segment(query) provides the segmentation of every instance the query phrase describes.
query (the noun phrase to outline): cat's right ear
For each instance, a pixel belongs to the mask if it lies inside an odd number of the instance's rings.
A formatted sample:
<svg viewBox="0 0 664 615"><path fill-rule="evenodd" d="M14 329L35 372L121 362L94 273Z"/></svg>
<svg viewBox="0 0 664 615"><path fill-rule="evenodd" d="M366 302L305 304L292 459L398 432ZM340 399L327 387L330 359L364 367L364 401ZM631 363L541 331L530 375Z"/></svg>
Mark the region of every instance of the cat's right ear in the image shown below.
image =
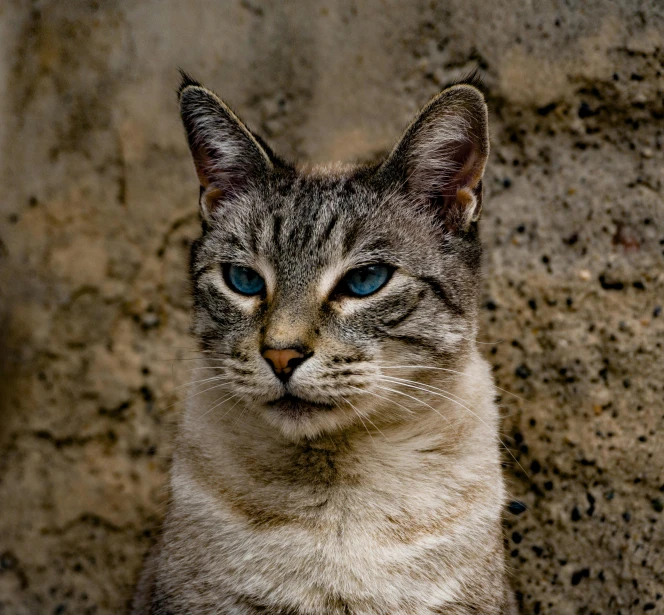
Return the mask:
<svg viewBox="0 0 664 615"><path fill-rule="evenodd" d="M182 82L178 91L181 116L201 187L200 203L203 220L208 221L214 212L241 195L263 176L271 170L273 165L269 154L237 116L212 92L182 72Z"/></svg>

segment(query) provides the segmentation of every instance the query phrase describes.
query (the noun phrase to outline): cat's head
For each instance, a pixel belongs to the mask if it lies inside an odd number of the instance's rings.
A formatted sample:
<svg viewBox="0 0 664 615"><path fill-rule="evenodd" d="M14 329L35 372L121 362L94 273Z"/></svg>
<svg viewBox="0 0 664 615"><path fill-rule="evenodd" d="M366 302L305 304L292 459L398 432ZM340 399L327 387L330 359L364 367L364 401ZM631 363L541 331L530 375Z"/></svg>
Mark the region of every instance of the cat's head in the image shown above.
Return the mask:
<svg viewBox="0 0 664 615"><path fill-rule="evenodd" d="M194 332L212 367L218 369L220 392L246 411L255 412L288 437L309 437L354 425L404 421L426 409L413 382L436 369L441 376L453 377L474 342L481 255L477 226L482 204L482 177L488 153L487 109L481 92L469 85L453 85L434 98L415 119L386 160L375 166L304 172L276 157L215 94L186 77L179 92L181 114L201 185L200 204L204 232L192 248L191 273L194 301Z"/></svg>

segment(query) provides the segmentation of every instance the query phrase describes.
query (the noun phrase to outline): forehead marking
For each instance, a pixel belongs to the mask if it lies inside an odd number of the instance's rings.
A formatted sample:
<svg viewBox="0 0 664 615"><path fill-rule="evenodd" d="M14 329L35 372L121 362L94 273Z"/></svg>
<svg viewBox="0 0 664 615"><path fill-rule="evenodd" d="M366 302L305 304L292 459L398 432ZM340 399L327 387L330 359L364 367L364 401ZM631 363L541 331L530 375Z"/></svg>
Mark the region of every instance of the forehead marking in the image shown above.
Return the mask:
<svg viewBox="0 0 664 615"><path fill-rule="evenodd" d="M329 238L338 220L338 216L336 214L332 214L332 215L323 234L323 239L325 239Z"/></svg>
<svg viewBox="0 0 664 615"><path fill-rule="evenodd" d="M360 231L360 224L358 220L354 220L351 224L348 230L342 240L342 248L344 256L348 256L356 245Z"/></svg>
<svg viewBox="0 0 664 615"><path fill-rule="evenodd" d="M278 212L273 215L273 241L276 246L280 246L280 233L282 225L282 215Z"/></svg>

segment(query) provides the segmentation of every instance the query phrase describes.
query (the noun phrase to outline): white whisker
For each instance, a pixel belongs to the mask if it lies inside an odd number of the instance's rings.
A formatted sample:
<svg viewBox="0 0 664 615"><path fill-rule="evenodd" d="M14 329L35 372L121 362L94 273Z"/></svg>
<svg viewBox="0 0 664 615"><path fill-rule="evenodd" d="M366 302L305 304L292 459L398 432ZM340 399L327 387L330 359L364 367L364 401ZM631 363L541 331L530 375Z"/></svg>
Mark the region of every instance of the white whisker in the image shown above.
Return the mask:
<svg viewBox="0 0 664 615"><path fill-rule="evenodd" d="M471 403L459 396L444 389L441 389L432 385L423 383L417 381L401 378L386 375L382 375L381 378L387 378L393 381L397 381L406 383L410 383L414 385L418 385L425 386L451 396L465 403Z"/></svg>
<svg viewBox="0 0 664 615"><path fill-rule="evenodd" d="M214 409L226 402L238 396L236 395L238 394L234 394L217 403L207 410L200 416L196 418L196 422L198 422L203 419L206 415Z"/></svg>
<svg viewBox="0 0 664 615"><path fill-rule="evenodd" d="M438 367L422 365L399 365L395 366L389 365L387 366L381 366L381 369L425 369L441 371L452 373L465 376L471 376L472 374L451 369L447 368ZM509 391L494 385L495 388L507 394L526 402L527 400Z"/></svg>
<svg viewBox="0 0 664 615"><path fill-rule="evenodd" d="M389 440L385 435L366 414L363 414L364 418L371 423L378 432L389 442ZM351 402L346 399L342 397L352 408L356 410L356 412L362 421L362 414L359 409L356 408Z"/></svg>
<svg viewBox="0 0 664 615"><path fill-rule="evenodd" d="M223 379L218 375L213 377L197 380L191 381L175 387L167 392L171 393L184 387L191 386L202 383L214 381L232 381L232 378Z"/></svg>
<svg viewBox="0 0 664 615"><path fill-rule="evenodd" d="M225 382L224 383L205 389L183 399L179 400L168 406L164 409L168 409L176 405L181 402L183 403L192 399L204 393L227 385L229 383Z"/></svg>
<svg viewBox="0 0 664 615"><path fill-rule="evenodd" d="M451 425L451 423L448 418L443 415L436 409L432 406L425 402L415 397L400 391L386 387L375 385L379 388L385 390L402 395L411 399L421 404L426 406L443 418L447 423Z"/></svg>
<svg viewBox="0 0 664 615"><path fill-rule="evenodd" d="M483 424L490 433L494 433L496 430L490 426L478 415L470 408L456 400L443 394L423 387L430 387L430 385L424 385L419 382L420 386L416 386L403 382L396 381L390 377L381 377L380 379L388 382L392 382L407 387L419 390L441 397L458 405L466 410ZM498 440L503 447L509 454L522 471L530 478L529 474L524 469L511 451L499 436Z"/></svg>
<svg viewBox="0 0 664 615"><path fill-rule="evenodd" d="M375 442L363 419L361 414L354 405L350 402L344 397L342 396L343 401L345 401L352 409L363 425L369 436L372 441L372 445L376 448Z"/></svg>
<svg viewBox="0 0 664 615"><path fill-rule="evenodd" d="M387 397L379 395L373 392L350 385L350 388L354 389L361 393L372 395L380 399L382 399L394 404L412 414L413 412L412 410Z"/></svg>
<svg viewBox="0 0 664 615"><path fill-rule="evenodd" d="M233 424L232 428L234 429L237 425L240 420L244 414L246 407L242 409L242 410L238 416Z"/></svg>

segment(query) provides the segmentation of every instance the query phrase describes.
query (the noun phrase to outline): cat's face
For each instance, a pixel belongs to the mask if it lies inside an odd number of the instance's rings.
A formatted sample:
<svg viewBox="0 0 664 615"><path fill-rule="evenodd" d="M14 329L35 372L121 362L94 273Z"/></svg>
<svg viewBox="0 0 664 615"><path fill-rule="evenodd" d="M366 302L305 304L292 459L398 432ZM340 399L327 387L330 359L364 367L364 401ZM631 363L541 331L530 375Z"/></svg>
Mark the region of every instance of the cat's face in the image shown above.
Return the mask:
<svg viewBox="0 0 664 615"><path fill-rule="evenodd" d="M452 155L449 134L445 143L433 142L431 130L419 134L411 127L391 157L381 167L331 172L301 173L277 159L249 133L212 94L192 83L181 91L183 115L202 186L203 235L193 246L191 268L194 298L194 330L212 368L218 370L224 396L234 395L229 404L260 414L265 421L291 438L307 437L357 424L408 420L428 404L418 401L417 375L430 373L429 369L456 370L475 333L476 306L480 253L476 227L486 146L469 147L456 132ZM447 148L445 165L410 157L410 148ZM431 177L435 170L446 176L443 190Z"/></svg>

